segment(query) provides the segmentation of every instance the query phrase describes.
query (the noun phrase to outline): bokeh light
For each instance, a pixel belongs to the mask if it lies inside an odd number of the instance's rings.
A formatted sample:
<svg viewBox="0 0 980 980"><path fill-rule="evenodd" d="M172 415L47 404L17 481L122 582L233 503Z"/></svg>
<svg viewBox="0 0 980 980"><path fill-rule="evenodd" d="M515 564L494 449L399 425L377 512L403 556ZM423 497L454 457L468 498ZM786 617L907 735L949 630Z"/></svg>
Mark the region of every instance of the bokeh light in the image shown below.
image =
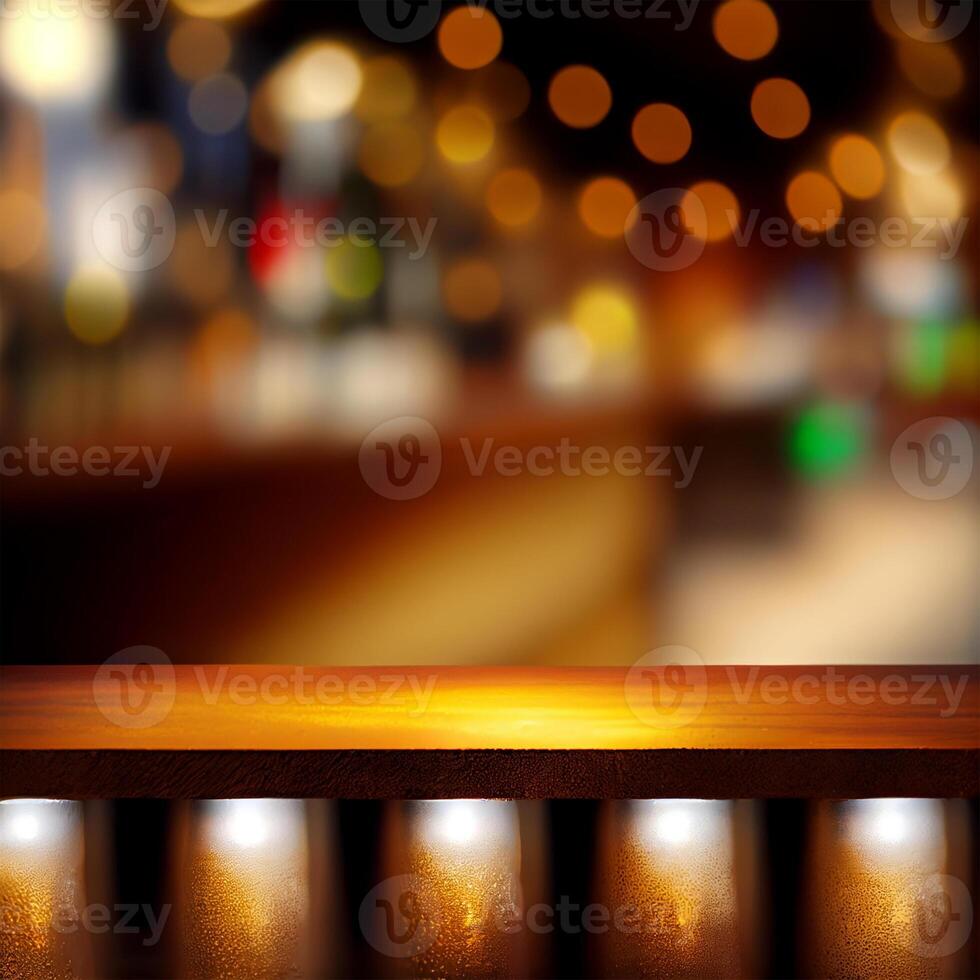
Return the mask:
<svg viewBox="0 0 980 980"><path fill-rule="evenodd" d="M830 168L834 179L842 190L850 196L859 199L866 199L876 196L883 188L885 177L885 167L880 153L873 143L865 137L853 134L847 134L836 140L832 146L829 159Z"/></svg>
<svg viewBox="0 0 980 980"><path fill-rule="evenodd" d="M813 171L805 171L795 176L789 183L786 194L786 202L788 210L798 224L803 228L810 231L825 231L837 223L841 216L843 205L840 193L832 181L823 174Z"/></svg>
<svg viewBox="0 0 980 980"><path fill-rule="evenodd" d="M603 120L610 111L612 104L612 92L605 78L593 68L582 65L573 65L560 70L551 81L548 94L549 103L554 114L565 124L574 128L591 128Z"/></svg>
<svg viewBox="0 0 980 980"><path fill-rule="evenodd" d="M243 83L236 75L229 73L222 73L204 78L195 84L190 93L188 101L188 111L196 126L203 132L213 135L228 133L240 124L244 118L248 107L248 93Z"/></svg>
<svg viewBox="0 0 980 980"><path fill-rule="evenodd" d="M576 389L588 379L592 362L592 349L583 332L570 324L552 323L534 329L526 339L523 360L524 370L531 384L543 390L559 392Z"/></svg>
<svg viewBox="0 0 980 980"><path fill-rule="evenodd" d="M175 6L187 14L193 17L217 19L225 19L239 16L264 1L262 0L174 0Z"/></svg>
<svg viewBox="0 0 980 980"><path fill-rule="evenodd" d="M104 265L94 265L81 268L72 275L65 290L65 315L69 329L83 344L100 345L108 342L120 334L125 326L130 312L130 296L125 282L118 273Z"/></svg>
<svg viewBox="0 0 980 980"><path fill-rule="evenodd" d="M171 67L178 76L188 81L197 81L222 71L228 64L232 51L231 39L223 26L214 20L181 20L173 30L167 43L167 54Z"/></svg>
<svg viewBox="0 0 980 980"><path fill-rule="evenodd" d="M438 46L445 60L457 68L468 70L478 69L492 62L502 50L503 36L499 22L492 12L482 7L464 5L446 14L440 25L438 35Z"/></svg>
<svg viewBox="0 0 980 980"><path fill-rule="evenodd" d="M816 479L840 476L852 471L867 452L868 442L867 419L860 407L849 403L826 402L808 406L796 419L791 430L789 448L790 458L796 468L805 476Z"/></svg>
<svg viewBox="0 0 980 980"><path fill-rule="evenodd" d="M403 61L391 56L379 56L365 61L362 67L362 86L355 110L357 116L367 122L375 122L399 119L409 114L415 107L419 95L415 75Z"/></svg>
<svg viewBox="0 0 980 980"><path fill-rule="evenodd" d="M442 281L442 295L446 310L456 319L468 323L476 323L490 319L499 311L503 296L503 289L500 274L493 264L483 258L464 258L454 262L447 268Z"/></svg>
<svg viewBox="0 0 980 980"><path fill-rule="evenodd" d="M327 250L326 267L327 282L335 294L344 300L353 301L361 301L371 297L380 287L384 274L384 264L379 250L375 244L366 245L347 238L340 243L332 246Z"/></svg>
<svg viewBox="0 0 980 980"><path fill-rule="evenodd" d="M292 323L307 324L321 316L330 306L331 294L322 251L315 248L286 248L260 279L266 299L274 311Z"/></svg>
<svg viewBox="0 0 980 980"><path fill-rule="evenodd" d="M581 333L597 356L619 355L632 351L637 344L639 333L639 317L634 301L623 288L615 284L597 283L585 287L574 299L571 310L571 322Z"/></svg>
<svg viewBox="0 0 980 980"><path fill-rule="evenodd" d="M239 307L226 307L218 310L203 323L194 342L190 356L194 372L198 379L206 385L213 383L223 371L244 365L254 351L259 339L259 328L250 315Z"/></svg>
<svg viewBox="0 0 980 980"><path fill-rule="evenodd" d="M234 259L227 238L219 237L214 245L210 245L195 219L182 221L177 230L173 252L165 266L171 286L176 294L194 306L202 308L213 304L224 297L231 288L234 274Z"/></svg>
<svg viewBox="0 0 980 980"><path fill-rule="evenodd" d="M902 175L900 183L901 200L909 216L914 218L955 220L962 216L964 207L964 196L958 180L953 174L945 173L921 175L906 173ZM944 233L942 229L936 228L932 230L938 234Z"/></svg>
<svg viewBox="0 0 980 980"><path fill-rule="evenodd" d="M738 226L740 211L738 201L733 192L725 185L716 181L702 181L691 186L681 200L680 205L685 224L690 234L705 241L712 242L722 241L730 236Z"/></svg>
<svg viewBox="0 0 980 980"><path fill-rule="evenodd" d="M501 172L495 176L488 186L486 194L487 208L496 220L507 227L518 227L530 224L539 213L542 201L542 192L540 183L530 171L522 168L513 168Z"/></svg>
<svg viewBox="0 0 980 980"><path fill-rule="evenodd" d="M425 149L417 126L402 122L384 122L367 128L362 138L358 157L361 168L367 177L380 186L397 187L407 185L419 174L424 161Z"/></svg>
<svg viewBox="0 0 980 980"><path fill-rule="evenodd" d="M811 114L809 102L804 92L797 84L786 78L770 78L759 83L754 90L751 99L751 112L754 120L761 130L770 136L780 139L787 139L795 137L804 131L809 123Z"/></svg>
<svg viewBox="0 0 980 980"><path fill-rule="evenodd" d="M581 220L590 231L602 238L613 239L624 235L635 220L635 215L631 214L637 203L636 195L627 183L618 178L603 176L594 179L585 185L578 199L578 209Z"/></svg>
<svg viewBox="0 0 980 980"><path fill-rule="evenodd" d="M756 60L768 54L776 44L779 32L777 19L769 5L761 0L728 0L717 8L713 20L713 30L715 38L721 47L731 55L742 60Z"/></svg>
<svg viewBox="0 0 980 980"><path fill-rule="evenodd" d="M40 202L32 195L20 189L11 189L0 192L0 270L10 271L27 264L38 252L44 242L46 223L46 213Z"/></svg>
<svg viewBox="0 0 980 980"><path fill-rule="evenodd" d="M141 174L140 178L144 185L168 195L176 189L181 180L184 170L184 157L180 142L172 130L164 124L148 122L130 127L121 134L115 148L125 158L131 158Z"/></svg>
<svg viewBox="0 0 980 980"><path fill-rule="evenodd" d="M673 163L683 158L690 148L692 137L691 127L685 114L677 107L664 103L655 103L646 106L637 113L632 124L632 138L637 149L649 160L656 163Z"/></svg>
<svg viewBox="0 0 980 980"><path fill-rule="evenodd" d="M961 275L956 265L939 257L935 248L890 248L883 245L863 253L860 271L861 283L875 309L889 316L898 317L924 317L945 316L956 310L962 301L963 285Z"/></svg>
<svg viewBox="0 0 980 980"><path fill-rule="evenodd" d="M437 127L436 140L442 155L451 162L459 164L471 164L484 159L493 147L495 139L495 126L487 112L479 106L466 104L452 108L443 116Z"/></svg>
<svg viewBox="0 0 980 980"><path fill-rule="evenodd" d="M964 80L964 71L960 60L954 48L946 43L929 43L910 40L906 40L897 46L897 55L900 68L910 82L924 93L936 98L949 98L957 94L962 88Z"/></svg>
<svg viewBox="0 0 980 980"><path fill-rule="evenodd" d="M888 141L892 154L901 167L910 173L918 175L934 174L944 169L950 161L950 145L945 133L936 121L924 113L916 111L908 111L897 115L888 128Z"/></svg>
<svg viewBox="0 0 980 980"><path fill-rule="evenodd" d="M315 40L306 43L296 50L274 74L272 97L276 111L285 119L295 123L304 123L333 120L349 113L359 97L363 81L362 69L356 55L346 45L326 40Z"/></svg>
<svg viewBox="0 0 980 980"><path fill-rule="evenodd" d="M56 11L36 12L27 9L18 13L14 11L0 21L0 75L13 90L27 98L43 102L83 103L93 100L106 86L114 68L116 56L112 23L108 18L68 12L68 16L60 15Z"/></svg>

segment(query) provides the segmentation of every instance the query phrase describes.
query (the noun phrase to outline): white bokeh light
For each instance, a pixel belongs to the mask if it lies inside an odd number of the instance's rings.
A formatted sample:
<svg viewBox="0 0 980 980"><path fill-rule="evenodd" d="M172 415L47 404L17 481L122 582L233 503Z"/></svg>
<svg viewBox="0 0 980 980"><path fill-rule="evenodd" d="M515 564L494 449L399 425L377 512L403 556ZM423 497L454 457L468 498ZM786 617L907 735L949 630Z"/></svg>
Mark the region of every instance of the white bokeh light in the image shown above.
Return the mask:
<svg viewBox="0 0 980 980"><path fill-rule="evenodd" d="M25 4L15 4L0 24L0 73L11 88L22 96L38 102L73 104L92 102L106 89L116 61L115 39L110 18L89 16L81 8L64 16L54 16L51 10L47 16L38 16Z"/></svg>

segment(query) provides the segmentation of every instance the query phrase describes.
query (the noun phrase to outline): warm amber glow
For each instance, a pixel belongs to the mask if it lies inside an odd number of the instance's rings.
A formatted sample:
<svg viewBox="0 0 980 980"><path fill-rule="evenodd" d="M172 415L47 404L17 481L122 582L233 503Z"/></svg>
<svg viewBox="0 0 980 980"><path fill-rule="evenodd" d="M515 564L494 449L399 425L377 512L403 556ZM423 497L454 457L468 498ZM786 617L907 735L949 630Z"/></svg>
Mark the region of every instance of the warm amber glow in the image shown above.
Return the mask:
<svg viewBox="0 0 980 980"><path fill-rule="evenodd" d="M417 84L414 74L404 62L392 56L380 56L367 60L362 67L362 87L354 110L358 117L367 122L377 122L402 118L414 109L417 98Z"/></svg>
<svg viewBox="0 0 980 980"><path fill-rule="evenodd" d="M520 976L516 959L522 938L501 926L521 923L521 845L517 806L513 801L463 800L426 800L405 804L407 867L417 891L415 897L420 921L414 937L419 944L414 975L434 977Z"/></svg>
<svg viewBox="0 0 980 980"><path fill-rule="evenodd" d="M502 47L503 35L499 22L492 12L482 7L464 5L447 14L442 21L438 34L438 44L443 57L451 64L458 68L470 70L485 66L497 57Z"/></svg>
<svg viewBox="0 0 980 980"><path fill-rule="evenodd" d="M778 39L778 22L771 8L762 0L728 0L717 9L713 21L714 36L724 50L735 57L744 60L755 60L763 57L771 51Z"/></svg>
<svg viewBox="0 0 980 980"><path fill-rule="evenodd" d="M502 285L499 272L490 262L476 257L456 261L446 271L442 285L443 300L448 312L457 319L470 323L476 323L489 319L499 310L502 299Z"/></svg>
<svg viewBox="0 0 980 980"><path fill-rule="evenodd" d="M839 191L829 178L817 172L807 171L795 176L787 188L786 197L787 206L792 216L801 227L813 231L819 230L825 231L840 219L843 204Z"/></svg>
<svg viewBox="0 0 980 980"><path fill-rule="evenodd" d="M687 799L625 800L604 804L596 882L603 903L614 909L632 909L632 922L640 926L633 931L611 930L598 946L602 954L602 976L617 978L722 976L736 978L744 975L741 935L751 933L752 909L739 907L734 806L730 801ZM751 854L742 855L745 871L751 867Z"/></svg>
<svg viewBox="0 0 980 980"><path fill-rule="evenodd" d="M486 194L486 201L488 209L495 219L502 224L509 227L518 227L531 223L540 211L542 196L540 181L529 171L518 167L500 172L489 184Z"/></svg>
<svg viewBox="0 0 980 980"><path fill-rule="evenodd" d="M631 226L631 214L637 202L636 196L628 184L618 178L608 177L600 177L589 182L581 192L578 203L578 208L581 219L588 229L600 237L611 239L622 236Z"/></svg>
<svg viewBox="0 0 980 980"><path fill-rule="evenodd" d="M571 321L597 355L613 355L627 353L633 350L637 342L639 329L638 314L632 299L622 288L607 284L590 285L580 292L573 302L571 313Z"/></svg>
<svg viewBox="0 0 980 980"><path fill-rule="evenodd" d="M737 199L731 190L719 182L713 181L702 181L691 186L681 201L681 209L685 220L685 224L691 234L706 241L715 242L723 240L730 236L738 225L740 210ZM696 207L692 198L696 198L701 203L701 208Z"/></svg>
<svg viewBox="0 0 980 980"><path fill-rule="evenodd" d="M591 128L603 120L612 106L612 92L604 77L593 68L581 65L573 65L560 70L552 79L548 92L549 103L556 116L567 125L576 128Z"/></svg>
<svg viewBox="0 0 980 980"><path fill-rule="evenodd" d="M951 809L962 805L957 801L899 798L891 799L868 799L819 804L810 829L805 943L807 976L891 976L912 979L963 976L955 955L964 943L962 895L955 893L956 882L945 875L968 876L965 866L961 869L949 846L948 827L956 825Z"/></svg>
<svg viewBox="0 0 980 980"><path fill-rule="evenodd" d="M888 130L888 142L893 156L903 169L914 175L925 175L937 173L946 167L950 159L950 145L945 133L936 121L924 113L912 111L899 114L891 123Z"/></svg>
<svg viewBox="0 0 980 980"><path fill-rule="evenodd" d="M0 801L0 908L4 917L0 929L0 975L6 980L58 980L91 975L89 931L70 927L85 911L84 845L81 830L81 803L58 800L17 799Z"/></svg>
<svg viewBox="0 0 980 980"><path fill-rule="evenodd" d="M0 192L0 270L11 270L21 267L32 259L37 253L44 241L46 224L46 213L40 202L32 195L17 189Z"/></svg>
<svg viewBox="0 0 980 980"><path fill-rule="evenodd" d="M495 135L494 123L489 116L482 108L472 105L462 105L449 110L440 121L437 129L436 138L440 150L444 157L451 162L459 164L469 164L477 162L485 158L494 145Z"/></svg>
<svg viewBox="0 0 980 980"><path fill-rule="evenodd" d="M261 3L264 0L174 0L176 6L186 13L194 17L224 19L236 16Z"/></svg>
<svg viewBox="0 0 980 980"><path fill-rule="evenodd" d="M940 219L949 219L954 220L962 216L964 207L963 193L958 180L952 175L948 173L925 175L908 174L903 174L900 182L901 198L907 213L913 218ZM938 234L940 229L933 229Z"/></svg>
<svg viewBox="0 0 980 980"><path fill-rule="evenodd" d="M361 168L367 177L377 184L386 187L402 186L409 183L418 175L424 161L424 146L417 126L401 122L386 122L368 128L363 135L358 157Z"/></svg>
<svg viewBox="0 0 980 980"><path fill-rule="evenodd" d="M224 297L231 288L234 272L234 256L226 238L214 247L209 246L195 220L190 219L181 223L176 234L174 251L164 267L172 287L182 298L199 307L207 307Z"/></svg>
<svg viewBox="0 0 980 980"><path fill-rule="evenodd" d="M811 707L803 721L796 702L775 703L765 697L755 668L706 668L707 697L702 710L686 726L654 727L634 714L625 697L626 668L537 668L530 679L525 667L412 667L408 675L428 693L352 707L350 701L310 704L292 695L284 703L262 702L244 713L226 674L248 676L259 690L309 691L322 681L330 692L370 677L379 693L391 668L307 665L235 665L175 666L174 708L157 725L136 731L110 722L92 700L95 667L0 667L0 712L6 720L0 736L3 749L250 749L258 742L270 749L603 748L913 748L978 749L976 720L980 705L977 667L961 668L969 680L957 713L941 719L933 706L881 703L845 716L826 698ZM879 686L898 674L912 688L915 667L863 666L838 669L845 679L871 676ZM813 667L773 667L790 687L813 675ZM744 702L732 702L735 683L750 693ZM62 721L57 727L47 722L55 713ZM949 681L959 683L960 669Z"/></svg>
<svg viewBox="0 0 980 980"><path fill-rule="evenodd" d="M835 180L843 191L854 198L865 199L873 197L881 191L885 178L884 162L878 150L871 141L859 135L850 134L841 137L833 144L830 154L830 169Z"/></svg>
<svg viewBox="0 0 980 980"><path fill-rule="evenodd" d="M751 112L754 120L761 130L774 138L785 139L794 137L805 131L810 119L810 105L805 93L796 83L784 78L770 78L759 83L754 90L751 100Z"/></svg>
<svg viewBox="0 0 980 980"><path fill-rule="evenodd" d="M232 48L230 37L222 25L213 21L203 20L183 20L177 24L170 36L167 46L168 59L175 73L185 80L196 81L223 70L230 59Z"/></svg>
<svg viewBox="0 0 980 980"><path fill-rule="evenodd" d="M259 334L258 326L244 310L236 308L226 308L212 315L201 327L190 353L191 367L197 377L206 385L213 383L225 370L237 368L244 363L257 345Z"/></svg>
<svg viewBox="0 0 980 980"><path fill-rule="evenodd" d="M648 159L656 163L671 163L680 160L690 148L692 136L690 125L686 116L680 109L665 103L656 103L644 107L637 113L632 126L632 139L638 150Z"/></svg>
<svg viewBox="0 0 980 980"><path fill-rule="evenodd" d="M123 330L130 312L130 295L125 283L119 274L109 267L99 265L82 268L73 275L67 286L65 296L65 314L68 327L77 338L86 344L99 345L114 339Z"/></svg>
<svg viewBox="0 0 980 980"><path fill-rule="evenodd" d="M275 111L284 119L294 123L308 123L332 120L343 116L350 112L359 97L363 81L362 69L354 52L345 45L325 40L313 40L303 44L273 73L271 95Z"/></svg>
<svg viewBox="0 0 980 980"><path fill-rule="evenodd" d="M186 867L180 869L181 976L194 980L210 980L218 976L281 976L293 972L309 927L307 920L310 888L304 805L299 799L234 799L207 801L194 805L190 820Z"/></svg>
<svg viewBox="0 0 980 980"><path fill-rule="evenodd" d="M962 64L954 48L947 43L926 43L907 39L896 48L900 67L910 82L926 94L938 98L948 98L958 93L962 88L964 76Z"/></svg>

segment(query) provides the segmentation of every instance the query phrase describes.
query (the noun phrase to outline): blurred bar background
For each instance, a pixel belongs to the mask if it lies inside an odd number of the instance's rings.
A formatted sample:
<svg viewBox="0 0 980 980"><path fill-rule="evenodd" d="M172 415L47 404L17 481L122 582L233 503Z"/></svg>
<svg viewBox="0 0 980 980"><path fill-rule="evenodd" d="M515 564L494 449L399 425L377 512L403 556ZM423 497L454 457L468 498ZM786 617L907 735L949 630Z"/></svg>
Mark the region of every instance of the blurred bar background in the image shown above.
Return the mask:
<svg viewBox="0 0 980 980"><path fill-rule="evenodd" d="M734 2L665 7L667 18L496 17L493 6L443 3L440 21L411 43L394 43L363 4L196 0L100 7L8 0L0 30L0 392L4 447L93 448L145 447L163 467L157 481L134 477L3 475L3 657L13 663L97 662L133 644L152 644L176 662L627 664L663 641L691 646L708 663L975 661L980 629L972 597L980 567L976 476L946 499L928 499L892 451L900 434L922 419L921 445L964 449L957 419L976 440L980 346L976 293L977 23L939 44L896 20L895 3ZM424 417L440 434L443 472L433 490L413 500L389 500L369 487L358 464L362 440L380 424L401 416ZM498 447L672 447L666 476L473 473L462 439L478 454L487 437ZM686 268L651 268L631 236L650 194L681 189L682 214L701 255ZM825 234L827 217L869 223L929 221L918 247L835 242ZM810 231L803 244L764 245L760 228L771 217ZM260 231L254 244L236 244L243 218ZM308 240L327 221L329 243Z"/></svg>

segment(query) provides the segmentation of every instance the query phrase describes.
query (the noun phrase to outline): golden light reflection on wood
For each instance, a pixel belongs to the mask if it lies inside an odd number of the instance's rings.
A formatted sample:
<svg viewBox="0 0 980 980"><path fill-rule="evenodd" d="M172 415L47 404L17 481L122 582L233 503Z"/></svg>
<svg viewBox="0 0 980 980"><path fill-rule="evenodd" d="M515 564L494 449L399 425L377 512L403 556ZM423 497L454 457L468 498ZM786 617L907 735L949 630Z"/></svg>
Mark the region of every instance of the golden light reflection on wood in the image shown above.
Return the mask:
<svg viewBox="0 0 980 980"><path fill-rule="evenodd" d="M0 747L11 749L254 749L594 748L599 749L683 748L738 749L929 748L976 749L980 743L980 667L709 667L684 676L685 725L653 700L655 665L638 678L619 668L372 668L208 665L176 668L162 680L174 701L154 725L139 729L120 724L98 707L119 702L115 681L96 677L95 667L0 668ZM944 690L939 678L958 696L955 706L938 701ZM648 701L629 704L626 687ZM924 700L922 675L932 678ZM678 678L666 673L662 681L673 684ZM861 695L848 698L849 686Z"/></svg>

